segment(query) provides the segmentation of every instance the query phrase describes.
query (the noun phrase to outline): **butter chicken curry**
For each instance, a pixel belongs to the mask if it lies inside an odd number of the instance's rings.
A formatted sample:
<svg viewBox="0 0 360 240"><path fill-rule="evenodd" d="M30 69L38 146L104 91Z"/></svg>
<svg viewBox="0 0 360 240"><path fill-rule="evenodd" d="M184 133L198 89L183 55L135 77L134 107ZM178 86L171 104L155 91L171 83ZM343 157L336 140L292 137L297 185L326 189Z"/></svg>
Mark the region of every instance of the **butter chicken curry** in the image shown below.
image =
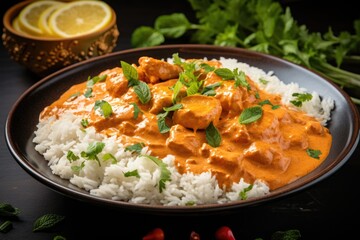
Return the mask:
<svg viewBox="0 0 360 240"><path fill-rule="evenodd" d="M331 147L332 137L327 128L314 118L301 111L282 105L280 95L270 94L260 89L254 81L237 69L231 70L223 67L219 61L213 60L188 59L184 61L174 54L173 63L145 56L138 59L138 65L121 62L121 66L106 70L85 82L73 86L56 101L44 109L39 118L57 116L67 111L83 117L83 127L93 126L99 132L109 136L116 135L119 141L126 146L139 143L149 147L152 155L162 158L169 154L176 156L175 164L180 174L189 171L197 174L208 170L216 177L220 186L229 187L234 182L238 182L241 178L250 183L257 179L265 181L272 190L285 185L307 174L317 167L327 156ZM293 104L299 106L312 95L299 93L292 95L297 97Z"/></svg>

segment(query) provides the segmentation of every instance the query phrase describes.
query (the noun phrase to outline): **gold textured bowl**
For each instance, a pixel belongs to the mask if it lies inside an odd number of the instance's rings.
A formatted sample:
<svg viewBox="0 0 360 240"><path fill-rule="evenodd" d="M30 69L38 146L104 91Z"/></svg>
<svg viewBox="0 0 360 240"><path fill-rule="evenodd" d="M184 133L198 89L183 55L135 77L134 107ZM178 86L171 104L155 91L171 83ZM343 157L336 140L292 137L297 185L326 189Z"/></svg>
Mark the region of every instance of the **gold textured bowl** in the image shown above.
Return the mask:
<svg viewBox="0 0 360 240"><path fill-rule="evenodd" d="M7 10L3 18L3 30L2 39L4 47L7 49L12 59L28 68L31 71L40 76L45 76L62 68L71 64L97 56L103 55L112 52L117 43L119 32L116 23L116 14L112 8L113 18L106 28L96 32L71 38L57 38L30 36L17 31L12 25L14 19L22 9L35 0L29 0L18 3Z"/></svg>

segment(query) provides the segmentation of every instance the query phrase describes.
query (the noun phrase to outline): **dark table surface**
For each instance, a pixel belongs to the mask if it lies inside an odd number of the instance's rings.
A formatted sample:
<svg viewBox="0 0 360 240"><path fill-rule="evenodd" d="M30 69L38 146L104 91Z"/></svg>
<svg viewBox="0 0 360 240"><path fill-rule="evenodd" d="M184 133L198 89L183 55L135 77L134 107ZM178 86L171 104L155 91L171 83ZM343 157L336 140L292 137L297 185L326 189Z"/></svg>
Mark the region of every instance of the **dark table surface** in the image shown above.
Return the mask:
<svg viewBox="0 0 360 240"><path fill-rule="evenodd" d="M303 239L350 239L345 236L358 236L360 206L358 199L359 187L354 184L359 182L360 162L360 145L346 164L331 176L310 188L290 196L285 199L280 199L263 205L215 215L170 216L133 213L103 207L83 202L55 192L33 178L21 168L11 155L5 142L4 128L7 115L13 104L22 93L40 79L10 59L3 46L0 46L0 124L2 129L0 133L0 202L7 202L21 210L19 217L13 220L13 229L5 234L0 232L0 239L25 239L48 240L53 239L57 234L69 239L141 239L149 231L156 227L160 227L165 231L166 239L188 239L192 230L200 234L201 239L215 239L214 234L215 230L221 226L228 225L234 232L236 239L254 239L258 237L265 239L270 239L272 233L280 230L299 229ZM115 52L131 48L130 37L133 30L140 25L152 25L154 20L158 15L176 12L185 12L189 18L195 19L189 3L185 0L181 1L112 1L107 1L117 11L120 35ZM335 3L331 5L314 5L313 1L294 0L280 2L291 8L293 16L299 23L307 25L311 31L326 31L329 25L336 31L345 30L352 30L352 20L360 17L355 8L345 1ZM46 213L54 213L65 216L65 220L55 227L44 232L32 232L33 223L37 218ZM1 1L1 17L7 8L18 1Z"/></svg>

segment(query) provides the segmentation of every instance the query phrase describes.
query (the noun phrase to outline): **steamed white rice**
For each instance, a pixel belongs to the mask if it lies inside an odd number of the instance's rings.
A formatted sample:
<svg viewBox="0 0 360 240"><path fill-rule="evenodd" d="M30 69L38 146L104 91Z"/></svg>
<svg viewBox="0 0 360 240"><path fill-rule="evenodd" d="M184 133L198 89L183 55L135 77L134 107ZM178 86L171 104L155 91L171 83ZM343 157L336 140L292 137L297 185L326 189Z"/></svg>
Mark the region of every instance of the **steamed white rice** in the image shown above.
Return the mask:
<svg viewBox="0 0 360 240"><path fill-rule="evenodd" d="M229 191L225 191L219 186L215 177L211 176L210 172L205 172L199 175L188 173L181 175L174 166L174 156L169 155L162 160L167 166L171 173L171 180L165 182L165 188L161 193L158 186L161 172L159 167L147 157L137 155L125 150L123 145L114 137L110 137L97 133L93 127L88 127L85 132L81 125L82 116L77 116L70 113L65 113L56 120L53 116L38 123L33 141L37 152L43 155L53 173L64 179L68 179L72 184L86 190L91 194L103 198L134 203L173 206L198 205L212 203L223 203L240 200L240 192L247 188L251 184L244 182L242 178L239 183L234 183ZM237 68L245 73L263 89L271 93L280 94L284 104L289 106L289 102L292 98L292 93L307 92L296 83L286 84L280 81L272 72L266 73L262 70L237 61L236 59L230 59L220 58L224 67L231 69ZM329 98L321 99L317 92L312 92L313 97L311 101L304 102L301 110L305 111L310 115L316 117L324 126L330 118L330 114L335 102ZM81 151L86 151L89 145L94 142L104 142L105 146L102 152L98 155L100 160L105 153L111 153L118 161L114 164L109 160L100 162L86 160L82 158L71 162L67 158L67 153L71 150L74 154L80 156ZM252 184L252 189L246 193L248 199L264 196L269 193L269 187L263 182L259 180ZM125 177L124 173L137 170L141 178ZM87 162L79 172L74 172L71 167L81 165L83 161ZM151 154L145 146L142 150L142 155ZM260 83L260 78L269 82L265 85Z"/></svg>

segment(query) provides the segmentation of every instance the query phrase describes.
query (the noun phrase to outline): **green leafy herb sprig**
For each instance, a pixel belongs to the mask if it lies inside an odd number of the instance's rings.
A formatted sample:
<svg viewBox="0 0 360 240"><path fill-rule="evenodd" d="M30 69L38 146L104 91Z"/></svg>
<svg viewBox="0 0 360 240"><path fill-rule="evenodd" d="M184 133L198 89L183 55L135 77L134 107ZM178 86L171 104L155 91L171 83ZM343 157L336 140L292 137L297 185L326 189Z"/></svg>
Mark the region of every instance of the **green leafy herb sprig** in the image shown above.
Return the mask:
<svg viewBox="0 0 360 240"><path fill-rule="evenodd" d="M13 207L11 204L7 203L0 203L0 216L5 217L15 217L19 215L20 211L20 209L16 207Z"/></svg>
<svg viewBox="0 0 360 240"><path fill-rule="evenodd" d="M360 19L354 20L354 34L346 31L335 34L330 27L326 33L310 32L305 25L299 25L292 15L289 7L283 8L280 3L274 0L188 0L198 21L197 23L191 23L183 13L175 13L167 15L158 16L153 26L141 26L133 31L131 42L134 47L139 47L160 45L168 39L176 39L188 34L192 43L211 44L222 46L240 47L277 56L312 69L345 89L360 88L360 74L342 68L344 63L360 63ZM352 96L354 102L360 105L360 99Z"/></svg>
<svg viewBox="0 0 360 240"><path fill-rule="evenodd" d="M170 131L170 127L166 124L166 118L169 114L169 113L177 110L182 108L183 106L183 105L178 103L170 107L165 107L163 108L164 112L158 114L157 117L158 121L157 119L158 128L161 134L162 133L166 133Z"/></svg>
<svg viewBox="0 0 360 240"><path fill-rule="evenodd" d="M46 214L36 219L36 220L33 225L33 232L36 232L44 230L50 228L54 226L63 220L65 217L61 215L55 214Z"/></svg>
<svg viewBox="0 0 360 240"><path fill-rule="evenodd" d="M145 154L141 154L141 149L145 146L144 143L135 143L137 144L130 145L125 148L125 151L130 151L135 153L148 159L152 161L159 167L161 172L160 175L160 179L158 183L160 193L165 189L166 181L171 181L171 173L169 169L167 168L167 164L165 163L160 159L156 157L149 155ZM134 176L139 178L140 177L136 169L134 171L123 174L127 177Z"/></svg>
<svg viewBox="0 0 360 240"><path fill-rule="evenodd" d="M8 233L13 227L13 222L8 219L16 217L20 214L20 209L16 207L14 207L10 204L8 203L0 202L0 217L2 217L9 218L4 221L0 221L0 233ZM34 232L38 232L47 229L51 228L60 222L65 218L64 216L52 213L50 214L45 214L35 220L33 224L33 228L32 231ZM55 238L58 239L65 239L65 238L59 235L57 236L62 238Z"/></svg>
<svg viewBox="0 0 360 240"><path fill-rule="evenodd" d="M113 112L112 107L107 101L103 100L96 100L95 105L94 103L94 108L95 110L99 110L100 114L106 118L109 118Z"/></svg>
<svg viewBox="0 0 360 240"><path fill-rule="evenodd" d="M89 77L88 78L86 85L86 90L84 94L85 97L88 98L92 97L92 93L93 89L92 89L93 87L96 83L105 81L107 77L107 75L100 75L102 76Z"/></svg>
<svg viewBox="0 0 360 240"><path fill-rule="evenodd" d="M3 217L8 218L4 220L6 221L0 221L0 233L6 233L10 231L13 227L13 222L9 219L11 218L15 218L19 215L20 211L20 209L16 207L13 207L11 204L7 203L0 202L0 217Z"/></svg>
<svg viewBox="0 0 360 240"><path fill-rule="evenodd" d="M148 103L151 99L151 92L149 86L144 82L139 80L137 70L127 62L121 61L121 66L123 70L124 75L128 80L128 85L129 87L133 87L134 91L138 97L141 103L144 104Z"/></svg>
<svg viewBox="0 0 360 240"><path fill-rule="evenodd" d="M184 61L180 58L178 53L175 53L172 55L174 64L180 66L183 70L179 75L178 81L176 83L172 88L173 92L172 100L174 104L180 100L178 95L179 95L181 88L185 87L187 96L198 94L212 96L216 95L214 89L220 85L218 84L204 87L204 80L201 80L200 78L202 74L201 71L205 74L215 70L215 68L201 61L196 60L192 61Z"/></svg>

